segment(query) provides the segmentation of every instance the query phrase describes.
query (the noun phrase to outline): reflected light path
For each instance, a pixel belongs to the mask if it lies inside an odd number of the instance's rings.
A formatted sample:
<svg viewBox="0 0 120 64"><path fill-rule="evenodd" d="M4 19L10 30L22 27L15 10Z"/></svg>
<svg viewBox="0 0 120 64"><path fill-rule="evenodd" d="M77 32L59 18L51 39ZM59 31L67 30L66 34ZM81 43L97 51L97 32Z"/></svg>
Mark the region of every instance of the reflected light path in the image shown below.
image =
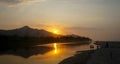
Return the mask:
<svg viewBox="0 0 120 64"><path fill-rule="evenodd" d="M56 55L58 51L57 50L57 43L54 43L54 52Z"/></svg>

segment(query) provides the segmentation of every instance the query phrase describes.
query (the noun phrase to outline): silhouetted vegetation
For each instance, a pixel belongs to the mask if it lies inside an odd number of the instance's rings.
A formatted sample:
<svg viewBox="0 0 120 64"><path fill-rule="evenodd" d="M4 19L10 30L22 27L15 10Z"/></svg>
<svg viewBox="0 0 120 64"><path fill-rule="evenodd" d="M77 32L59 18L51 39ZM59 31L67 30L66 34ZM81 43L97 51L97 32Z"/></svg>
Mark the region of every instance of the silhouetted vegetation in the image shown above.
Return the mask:
<svg viewBox="0 0 120 64"><path fill-rule="evenodd" d="M1 43L0 44L1 44L0 47L5 48L12 48L16 47L14 48L18 47L16 48L24 47L28 47L40 44L52 43L57 42L71 42L84 41L89 41L86 43L90 43L91 41L91 39L84 37L79 37L67 36L53 37L20 37L15 35L13 36L8 36L0 35L0 37Z"/></svg>
<svg viewBox="0 0 120 64"><path fill-rule="evenodd" d="M78 37L78 36L76 37L68 35L70 36L61 36L57 37L59 36L55 37L21 37L16 35L12 36L10 36L0 35L0 55L5 54L10 54L25 57L23 58L27 58L33 55L39 54L43 54L53 49L54 48L47 47L35 46L37 45L50 43L59 42L69 42L67 43L74 42L79 42L79 41L82 42L82 43L80 43L80 45L85 44L89 44L91 41L91 39L84 37ZM88 41L86 42L83 43L83 41Z"/></svg>
<svg viewBox="0 0 120 64"><path fill-rule="evenodd" d="M17 48L29 47L37 45L49 43L60 42L70 42L85 41L89 41L90 43L91 39L86 37L81 37L77 35L64 35L66 36L61 35L57 35L52 33L45 30L41 30L30 28L29 26L25 26L17 29L9 30L0 30L0 48L2 49L6 48L4 49ZM87 43L83 43L81 44L85 44Z"/></svg>

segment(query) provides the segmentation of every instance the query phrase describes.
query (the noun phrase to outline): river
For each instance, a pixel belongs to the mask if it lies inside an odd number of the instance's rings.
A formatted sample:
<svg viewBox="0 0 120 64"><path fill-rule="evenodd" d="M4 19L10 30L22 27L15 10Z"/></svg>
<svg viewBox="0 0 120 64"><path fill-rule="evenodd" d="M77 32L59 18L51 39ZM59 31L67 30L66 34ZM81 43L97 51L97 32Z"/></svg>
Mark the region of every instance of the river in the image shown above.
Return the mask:
<svg viewBox="0 0 120 64"><path fill-rule="evenodd" d="M89 50L89 48L90 50L89 45L85 44L87 45L83 45L76 43L69 44L67 43L50 43L52 44L37 45L37 47L39 47L43 46L52 48L52 49L48 51L43 54L39 54L38 55L37 51L29 52L30 53L26 52L28 53L24 53L24 51L27 52L24 50L21 51L23 52L16 50L17 52L14 53L16 54L11 54L14 52L11 53L10 51L6 51L10 53L8 54L4 54L0 55L0 64L57 64L64 59L68 57L73 56L76 52L77 51ZM30 56L26 58L22 57L22 56L26 55L29 54ZM40 48L39 50L41 51L44 50ZM35 53L36 52L37 54L31 54L34 52ZM19 54L20 53L22 54Z"/></svg>

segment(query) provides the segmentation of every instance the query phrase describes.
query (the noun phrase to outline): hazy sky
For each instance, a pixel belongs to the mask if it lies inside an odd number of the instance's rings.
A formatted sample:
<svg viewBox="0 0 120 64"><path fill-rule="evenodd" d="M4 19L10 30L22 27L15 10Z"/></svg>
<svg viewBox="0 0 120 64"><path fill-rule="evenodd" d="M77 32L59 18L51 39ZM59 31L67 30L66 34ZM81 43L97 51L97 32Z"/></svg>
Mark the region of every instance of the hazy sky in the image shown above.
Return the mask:
<svg viewBox="0 0 120 64"><path fill-rule="evenodd" d="M31 25L29 26L37 27L41 28L48 25L49 27L52 25L58 26L64 28L63 32L64 31L71 33L80 34L78 35L87 36L92 38L95 40L120 40L120 0L0 0L0 29L11 29L19 27L26 25Z"/></svg>

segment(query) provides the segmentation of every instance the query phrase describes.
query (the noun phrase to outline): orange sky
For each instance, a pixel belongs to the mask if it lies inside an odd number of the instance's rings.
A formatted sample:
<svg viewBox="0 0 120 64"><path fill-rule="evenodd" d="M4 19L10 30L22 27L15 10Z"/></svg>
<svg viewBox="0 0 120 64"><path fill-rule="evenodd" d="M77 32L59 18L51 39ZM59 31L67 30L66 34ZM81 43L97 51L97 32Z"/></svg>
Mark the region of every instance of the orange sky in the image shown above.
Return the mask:
<svg viewBox="0 0 120 64"><path fill-rule="evenodd" d="M20 27L27 25L33 27L40 28L40 29L44 28L48 30L50 30L54 27L52 26L56 26L56 28L60 30L61 33L65 33L69 34L74 33L79 35L86 36L90 37L96 40L119 40L120 36L118 36L120 32L120 30L118 30L120 25L120 4L120 0L9 0L11 1L5 0L0 0L0 29L12 29ZM101 36L102 35L104 36Z"/></svg>

